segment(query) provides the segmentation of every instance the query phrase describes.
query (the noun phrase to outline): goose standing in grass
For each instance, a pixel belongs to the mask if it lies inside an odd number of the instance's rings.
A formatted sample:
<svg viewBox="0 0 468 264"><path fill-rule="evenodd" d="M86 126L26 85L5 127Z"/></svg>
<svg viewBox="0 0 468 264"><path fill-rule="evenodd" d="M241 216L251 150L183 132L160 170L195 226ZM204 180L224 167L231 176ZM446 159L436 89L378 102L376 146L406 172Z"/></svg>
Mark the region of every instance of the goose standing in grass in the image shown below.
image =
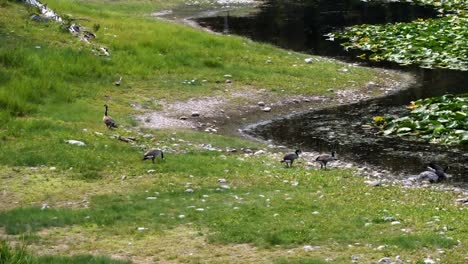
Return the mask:
<svg viewBox="0 0 468 264"><path fill-rule="evenodd" d="M337 160L335 156L336 151L332 151L331 154L323 154L318 156L315 161L320 163L321 167L321 169L324 168L326 169L326 166L328 162L332 161Z"/></svg>
<svg viewBox="0 0 468 264"><path fill-rule="evenodd" d="M110 129L114 128L118 128L118 127L114 120L108 114L108 106L109 105L105 104L105 111L103 119L104 124Z"/></svg>
<svg viewBox="0 0 468 264"><path fill-rule="evenodd" d="M149 159L151 159L153 164L154 162L155 164L155 158L159 155L161 155L161 157L164 161L165 158L164 157L163 151L159 149L151 149L144 154L143 161Z"/></svg>
<svg viewBox="0 0 468 264"><path fill-rule="evenodd" d="M435 183L440 182L446 179L447 177L446 173L445 173L448 168L448 167L444 169L440 166L432 162L428 164L428 166L426 171L423 172L419 174L418 179L422 181L428 181L431 183Z"/></svg>
<svg viewBox="0 0 468 264"><path fill-rule="evenodd" d="M293 161L299 158L299 154L301 153L301 150L296 150L295 153L290 153L285 155L282 160L281 163L287 163L285 164L289 167L292 167Z"/></svg>

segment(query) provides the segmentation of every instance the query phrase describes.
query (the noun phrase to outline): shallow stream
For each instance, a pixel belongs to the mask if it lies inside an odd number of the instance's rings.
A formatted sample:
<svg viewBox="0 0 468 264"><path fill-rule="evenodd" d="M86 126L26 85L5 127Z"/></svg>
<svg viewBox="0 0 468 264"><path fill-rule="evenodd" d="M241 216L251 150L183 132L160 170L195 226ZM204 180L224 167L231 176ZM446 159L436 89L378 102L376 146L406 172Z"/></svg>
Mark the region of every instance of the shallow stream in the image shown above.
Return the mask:
<svg viewBox="0 0 468 264"><path fill-rule="evenodd" d="M450 166L449 173L454 176L453 181L468 181L468 147L444 147L413 140L396 137L385 137L378 135L376 130L368 128L364 125L371 122L373 116L389 114L402 114L407 110L403 107L413 100L451 93L468 93L468 74L464 72L445 70L431 70L414 67L400 67L385 62L374 66L394 68L415 74L418 83L408 89L386 97L291 116L252 125L247 128L247 133L265 139L272 139L276 142L293 146L301 144L301 148L324 152L337 151L338 155L360 164L384 168L404 177L412 174L416 174L425 169L425 164L431 161ZM411 21L420 18L436 17L437 13L433 8L405 3L369 3L358 0L324 0L304 1L270 0L263 3L248 15L234 16L235 11L230 11L226 8L215 10L191 11L190 17L203 26L215 31L246 36L256 41L267 42L288 49L355 62L357 52L345 52L338 42L327 41L324 34L356 24L379 24Z"/></svg>

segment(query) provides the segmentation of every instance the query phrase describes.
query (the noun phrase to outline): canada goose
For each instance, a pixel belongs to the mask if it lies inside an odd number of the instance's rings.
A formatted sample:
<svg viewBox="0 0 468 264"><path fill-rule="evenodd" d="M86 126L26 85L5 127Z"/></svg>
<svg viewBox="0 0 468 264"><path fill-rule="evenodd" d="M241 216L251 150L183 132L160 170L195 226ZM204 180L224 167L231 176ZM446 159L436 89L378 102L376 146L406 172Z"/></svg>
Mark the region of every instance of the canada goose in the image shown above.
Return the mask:
<svg viewBox="0 0 468 264"><path fill-rule="evenodd" d="M332 161L337 160L335 156L336 151L332 151L331 154L323 154L318 156L315 161L320 163L321 167L321 169L324 168L326 169L326 166L328 162Z"/></svg>
<svg viewBox="0 0 468 264"><path fill-rule="evenodd" d="M432 162L428 164L427 170L419 174L418 179L422 181L426 180L430 182L431 183L436 183L445 180L447 177L446 173L445 173L448 168L447 166L445 169L440 166Z"/></svg>
<svg viewBox="0 0 468 264"><path fill-rule="evenodd" d="M122 81L122 75L121 77L120 75L119 80L118 80L113 83L117 86L120 86Z"/></svg>
<svg viewBox="0 0 468 264"><path fill-rule="evenodd" d="M118 127L113 119L109 116L108 115L108 106L109 105L105 104L105 111L103 119L103 121L107 127L107 128L111 129L112 128L118 128Z"/></svg>
<svg viewBox="0 0 468 264"><path fill-rule="evenodd" d="M294 160L299 158L299 154L301 153L301 150L296 150L295 153L290 153L285 155L282 160L281 163L286 163L286 165L291 168L294 161Z"/></svg>
<svg viewBox="0 0 468 264"><path fill-rule="evenodd" d="M162 159L164 160L165 159L164 156L163 151L159 149L151 149L144 154L143 161L149 159L151 159L153 164L154 162L155 164L155 158L160 154Z"/></svg>

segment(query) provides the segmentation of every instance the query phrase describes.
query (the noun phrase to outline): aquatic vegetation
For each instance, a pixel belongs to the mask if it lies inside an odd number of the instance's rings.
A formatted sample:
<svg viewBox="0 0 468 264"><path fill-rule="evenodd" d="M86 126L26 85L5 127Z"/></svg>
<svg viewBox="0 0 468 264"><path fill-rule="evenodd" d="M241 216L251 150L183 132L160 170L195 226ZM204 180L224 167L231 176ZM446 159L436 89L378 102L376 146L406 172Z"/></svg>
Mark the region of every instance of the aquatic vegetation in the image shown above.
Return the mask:
<svg viewBox="0 0 468 264"><path fill-rule="evenodd" d="M411 110L408 116L392 119L393 118L374 117L374 124L381 127L383 135L392 135L405 136L410 135L417 136L432 143L451 144L468 144L468 95L465 94L460 96L446 95L439 97L422 99L411 103L407 108Z"/></svg>
<svg viewBox="0 0 468 264"><path fill-rule="evenodd" d="M431 19L421 19L408 23L400 23L384 25L358 25L348 28L342 32L331 33L327 35L330 40L339 39L347 40L342 44L346 50L351 49L360 49L367 52L359 57L373 61L379 61L386 60L395 62L402 65L417 64L424 68L445 68L464 71L468 70L468 60L466 56L468 53L468 17L466 11L468 8L468 2L455 0L448 1L428 0L417 0L416 2L422 4L433 5L441 14L441 18Z"/></svg>

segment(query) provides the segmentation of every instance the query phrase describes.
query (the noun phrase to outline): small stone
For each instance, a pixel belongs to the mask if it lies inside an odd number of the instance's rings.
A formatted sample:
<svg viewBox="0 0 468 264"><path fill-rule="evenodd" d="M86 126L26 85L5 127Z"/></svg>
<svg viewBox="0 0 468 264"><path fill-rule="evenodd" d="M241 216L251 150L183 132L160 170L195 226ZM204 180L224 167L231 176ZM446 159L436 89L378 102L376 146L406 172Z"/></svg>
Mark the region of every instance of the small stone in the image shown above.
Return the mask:
<svg viewBox="0 0 468 264"><path fill-rule="evenodd" d="M363 182L370 186L375 187L377 187L381 185L381 182L379 180L376 180L372 181L367 181Z"/></svg>
<svg viewBox="0 0 468 264"><path fill-rule="evenodd" d="M393 221L392 220L391 225L399 225L402 223L398 221Z"/></svg>
<svg viewBox="0 0 468 264"><path fill-rule="evenodd" d="M259 150L255 152L254 155L262 155L266 153L267 152L263 150Z"/></svg>
<svg viewBox="0 0 468 264"><path fill-rule="evenodd" d="M436 264L436 261L435 261L429 257L427 258L425 258L424 261L425 264Z"/></svg>
<svg viewBox="0 0 468 264"><path fill-rule="evenodd" d="M143 231L147 229L148 228L142 227L138 227L137 230L139 231Z"/></svg>
<svg viewBox="0 0 468 264"><path fill-rule="evenodd" d="M232 75L228 74L226 74L225 73L224 78L232 78Z"/></svg>
<svg viewBox="0 0 468 264"><path fill-rule="evenodd" d="M305 61L304 62L308 64L312 63L313 62L313 58L307 58L303 60Z"/></svg>
<svg viewBox="0 0 468 264"><path fill-rule="evenodd" d="M384 245L380 245L382 246L379 246L375 249L379 250L382 250L386 248L386 246Z"/></svg>
<svg viewBox="0 0 468 264"><path fill-rule="evenodd" d="M195 111L191 113L191 116L194 117L199 117L200 115L200 113L196 111Z"/></svg>
<svg viewBox="0 0 468 264"><path fill-rule="evenodd" d="M259 104L257 105L262 107L266 105L265 104L263 101L260 101L256 104Z"/></svg>
<svg viewBox="0 0 468 264"><path fill-rule="evenodd" d="M265 112L270 112L271 111L271 107L266 107L261 110Z"/></svg>
<svg viewBox="0 0 468 264"><path fill-rule="evenodd" d="M313 213L312 211L312 214L317 215L320 213L318 211L314 211Z"/></svg>
<svg viewBox="0 0 468 264"><path fill-rule="evenodd" d="M84 143L84 142L76 140L66 140L65 142L72 145L83 146L87 145Z"/></svg>
<svg viewBox="0 0 468 264"><path fill-rule="evenodd" d="M230 186L228 185L221 185L220 188L222 189L226 189L224 190L230 189Z"/></svg>
<svg viewBox="0 0 468 264"><path fill-rule="evenodd" d="M49 168L51 171L55 171L56 169L56 167L51 167Z"/></svg>
<svg viewBox="0 0 468 264"><path fill-rule="evenodd" d="M156 197L147 197L146 200L155 200L158 198Z"/></svg>
<svg viewBox="0 0 468 264"><path fill-rule="evenodd" d="M195 191L193 189L189 188L184 191L188 193L192 193Z"/></svg>
<svg viewBox="0 0 468 264"><path fill-rule="evenodd" d="M218 182L221 183L225 183L228 181L226 179L222 178L218 179Z"/></svg>
<svg viewBox="0 0 468 264"><path fill-rule="evenodd" d="M226 82L224 83L228 84L232 83L232 81L228 79L224 81Z"/></svg>
<svg viewBox="0 0 468 264"><path fill-rule="evenodd" d="M154 173L157 171L153 169L151 169L146 172L149 174Z"/></svg>
<svg viewBox="0 0 468 264"><path fill-rule="evenodd" d="M201 212L205 210L204 208L198 208L194 210Z"/></svg>
<svg viewBox="0 0 468 264"><path fill-rule="evenodd" d="M181 120L186 120L189 118L186 116L182 116L178 118Z"/></svg>
<svg viewBox="0 0 468 264"><path fill-rule="evenodd" d="M310 245L306 245L303 247L304 251L310 251L314 250L314 247Z"/></svg>
<svg viewBox="0 0 468 264"><path fill-rule="evenodd" d="M180 219L186 218L185 217L185 215L182 214L177 217Z"/></svg>

